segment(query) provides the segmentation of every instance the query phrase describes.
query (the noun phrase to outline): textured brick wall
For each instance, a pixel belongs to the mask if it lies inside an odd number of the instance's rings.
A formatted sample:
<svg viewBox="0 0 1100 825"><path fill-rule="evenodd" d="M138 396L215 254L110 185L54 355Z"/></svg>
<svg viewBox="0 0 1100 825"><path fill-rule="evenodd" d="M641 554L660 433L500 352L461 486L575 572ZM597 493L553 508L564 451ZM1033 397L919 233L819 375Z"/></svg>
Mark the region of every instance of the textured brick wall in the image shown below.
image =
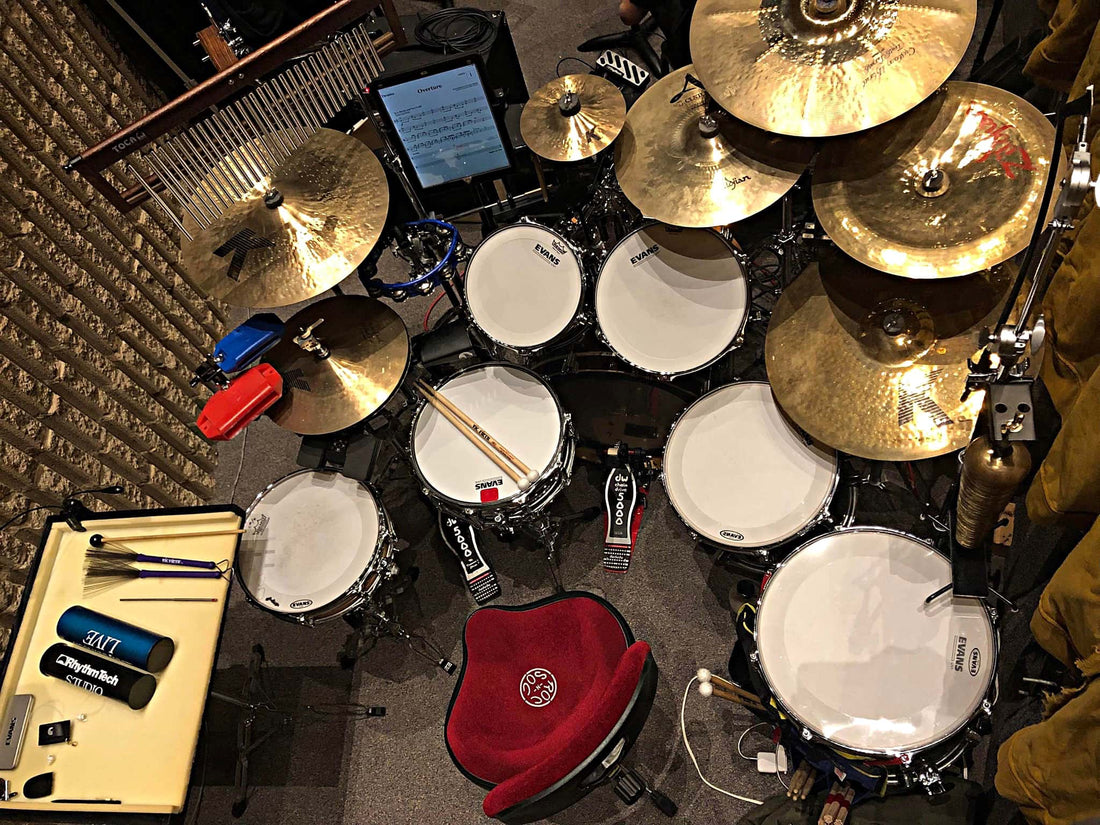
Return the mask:
<svg viewBox="0 0 1100 825"><path fill-rule="evenodd" d="M143 84L78 0L0 0L0 522L27 506L55 503L66 490L120 483L127 493L101 500L99 507L145 507L195 504L212 497L216 453L194 429L199 396L188 387L189 369L222 331L225 313L196 290L179 263L177 234L168 219L152 210L121 215L80 179L61 170L65 159L157 105L157 96ZM2 648L44 513L0 534L0 644Z"/></svg>

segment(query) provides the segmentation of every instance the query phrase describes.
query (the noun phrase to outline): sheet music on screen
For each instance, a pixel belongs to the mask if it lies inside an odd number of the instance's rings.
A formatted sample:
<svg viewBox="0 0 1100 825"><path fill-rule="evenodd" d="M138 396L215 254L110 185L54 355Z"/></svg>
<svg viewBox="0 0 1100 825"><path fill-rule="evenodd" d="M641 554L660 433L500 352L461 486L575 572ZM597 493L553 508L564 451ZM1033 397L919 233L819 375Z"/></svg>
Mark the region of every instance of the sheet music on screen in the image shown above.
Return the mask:
<svg viewBox="0 0 1100 825"><path fill-rule="evenodd" d="M508 168L510 163L476 66L464 65L430 76L380 89L379 93L422 187L429 187Z"/></svg>

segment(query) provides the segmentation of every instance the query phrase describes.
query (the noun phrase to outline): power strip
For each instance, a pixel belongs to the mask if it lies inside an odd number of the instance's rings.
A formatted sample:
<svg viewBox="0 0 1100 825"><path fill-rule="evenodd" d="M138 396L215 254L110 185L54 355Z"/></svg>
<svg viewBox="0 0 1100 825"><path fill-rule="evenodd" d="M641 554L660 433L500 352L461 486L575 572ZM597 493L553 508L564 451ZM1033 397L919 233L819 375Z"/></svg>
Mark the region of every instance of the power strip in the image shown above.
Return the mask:
<svg viewBox="0 0 1100 825"><path fill-rule="evenodd" d="M620 54L611 50L605 50L596 60L597 65L619 77L640 90L647 84L651 76L649 72Z"/></svg>

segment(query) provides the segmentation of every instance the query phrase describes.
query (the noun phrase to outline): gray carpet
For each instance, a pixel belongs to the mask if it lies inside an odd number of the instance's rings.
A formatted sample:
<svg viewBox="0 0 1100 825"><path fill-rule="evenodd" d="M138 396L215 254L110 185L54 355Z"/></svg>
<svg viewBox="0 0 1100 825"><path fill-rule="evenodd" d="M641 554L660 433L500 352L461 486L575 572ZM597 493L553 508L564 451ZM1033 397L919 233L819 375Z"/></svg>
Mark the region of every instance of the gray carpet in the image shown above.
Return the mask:
<svg viewBox="0 0 1100 825"><path fill-rule="evenodd" d="M285 709L345 701L387 706L385 718L350 721L303 716L278 731L251 759L252 796L243 823L476 823L486 821L479 808L483 794L454 769L443 742L443 719L455 680L393 640L383 639L348 672L336 664L349 628L340 620L311 630L282 622L247 604L235 587L217 665L216 686L231 693L239 688L253 643L263 644L269 661L268 686L272 701ZM650 642L661 671L656 706L630 760L680 805L680 823L734 822L750 807L705 787L697 777L679 738L680 701L687 681L700 665L724 671L733 636L730 595L737 576L693 543L655 483L631 569L624 575L607 574L600 564L602 534L600 521L575 525L562 545L562 571L565 587L601 593L620 609L639 638ZM378 484L398 535L409 545L402 562L420 568L419 582L396 600L402 621L411 629L429 634L458 662L462 622L475 605L463 586L457 565L436 534L434 511L416 494L406 469L400 466ZM478 3L482 8L506 8L530 89L553 77L556 62L585 37L619 28L614 1L590 0ZM735 751L736 739L753 721L747 712L692 694L687 707L688 734L708 778L731 791L760 799L781 790L777 777L761 775ZM218 479L219 498L246 506L262 488L294 469L298 440L265 419L222 448ZM197 772L206 781L200 808L195 790L189 810L202 823L230 822L235 711L215 700L208 715L205 754L201 751ZM551 583L540 553L520 542L507 544L488 538L484 544L496 567L504 592L498 604L522 603L551 594ZM619 822L656 823L668 821L645 802L626 810L606 788L551 820L562 825ZM565 512L597 504L603 476L582 466L554 509ZM906 526L916 521L885 497L861 509L861 521ZM418 298L397 307L412 330L419 330L428 301ZM744 741L749 755L770 744L752 735ZM432 11L436 4L403 2L402 11ZM382 261L391 278L401 273L387 254ZM344 286L353 293L361 291L353 278ZM467 242L477 241L476 233L463 229Z"/></svg>

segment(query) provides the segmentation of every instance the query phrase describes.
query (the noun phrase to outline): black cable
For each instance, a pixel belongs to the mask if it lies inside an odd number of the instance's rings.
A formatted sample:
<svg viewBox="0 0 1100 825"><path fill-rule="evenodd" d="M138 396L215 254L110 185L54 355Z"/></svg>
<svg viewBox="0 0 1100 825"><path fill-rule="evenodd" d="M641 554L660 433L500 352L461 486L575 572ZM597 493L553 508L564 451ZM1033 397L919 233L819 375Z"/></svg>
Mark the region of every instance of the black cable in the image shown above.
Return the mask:
<svg viewBox="0 0 1100 825"><path fill-rule="evenodd" d="M492 17L486 12L473 8L451 8L438 11L424 18L417 23L414 30L414 37L424 47L445 53L478 50L489 44L495 36L496 25Z"/></svg>
<svg viewBox="0 0 1100 825"><path fill-rule="evenodd" d="M560 77L560 67L564 62L572 60L580 63L586 66L589 70L593 72L597 71L596 67L581 58L573 56L565 56L558 61L555 68L555 72L556 76Z"/></svg>
<svg viewBox="0 0 1100 825"><path fill-rule="evenodd" d="M61 509L58 505L45 505L43 506L37 506L26 509L9 518L3 525L0 525L0 532L6 529L12 524L25 518L32 513L40 510Z"/></svg>

